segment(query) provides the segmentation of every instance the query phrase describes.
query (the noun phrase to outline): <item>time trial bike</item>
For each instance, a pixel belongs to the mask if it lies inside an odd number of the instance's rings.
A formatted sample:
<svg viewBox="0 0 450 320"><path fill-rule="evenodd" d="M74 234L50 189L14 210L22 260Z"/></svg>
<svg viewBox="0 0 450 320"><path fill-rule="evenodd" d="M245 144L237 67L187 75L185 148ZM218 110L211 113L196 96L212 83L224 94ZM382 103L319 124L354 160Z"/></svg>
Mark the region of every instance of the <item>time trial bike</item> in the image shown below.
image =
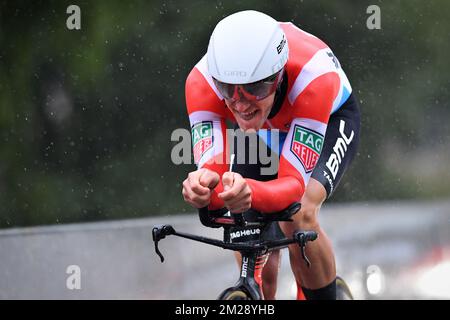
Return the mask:
<svg viewBox="0 0 450 320"><path fill-rule="evenodd" d="M198 210L200 220L203 225L214 228L223 228L223 240L214 239L176 231L172 225L162 225L154 226L152 233L155 250L163 263L164 258L158 247L159 242L167 236L172 235L239 252L242 256L240 270L240 276L235 285L226 289L218 296L218 300L263 300L262 285L262 270L271 250L284 248L291 244L299 244L302 256L307 266L311 268L311 264L305 252L305 248L308 242L317 239L318 235L315 231L299 230L294 232L291 238L278 235L274 237L274 229L279 221L292 221L292 216L300 210L300 203L295 202L283 211L268 214L259 212L251 209L243 213L231 214L225 209L211 211L206 207ZM352 299L351 293L343 278L337 277L338 299Z"/></svg>

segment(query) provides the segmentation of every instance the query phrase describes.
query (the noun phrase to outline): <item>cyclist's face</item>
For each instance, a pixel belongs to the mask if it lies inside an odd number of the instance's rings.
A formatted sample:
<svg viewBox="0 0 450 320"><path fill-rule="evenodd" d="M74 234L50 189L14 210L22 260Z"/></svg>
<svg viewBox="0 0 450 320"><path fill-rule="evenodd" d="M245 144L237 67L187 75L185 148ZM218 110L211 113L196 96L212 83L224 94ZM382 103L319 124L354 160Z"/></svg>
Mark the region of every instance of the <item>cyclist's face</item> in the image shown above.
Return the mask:
<svg viewBox="0 0 450 320"><path fill-rule="evenodd" d="M274 102L275 92L267 97L261 100L248 100L241 95L239 100L232 100L224 99L227 106L233 114L239 126L243 131L252 130L257 130L261 129L264 123L268 117Z"/></svg>

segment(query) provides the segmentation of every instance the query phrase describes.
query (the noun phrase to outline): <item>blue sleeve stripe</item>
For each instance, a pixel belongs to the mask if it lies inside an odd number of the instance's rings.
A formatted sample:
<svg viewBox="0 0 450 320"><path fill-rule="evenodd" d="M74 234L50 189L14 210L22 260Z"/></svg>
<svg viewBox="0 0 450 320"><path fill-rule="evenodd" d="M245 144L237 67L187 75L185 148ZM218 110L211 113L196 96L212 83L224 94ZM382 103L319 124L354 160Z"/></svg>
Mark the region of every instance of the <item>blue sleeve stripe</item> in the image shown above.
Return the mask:
<svg viewBox="0 0 450 320"><path fill-rule="evenodd" d="M264 129L260 129L259 131L258 129L258 135L264 142L269 148L276 152L280 155L282 151L283 145L287 136L287 132L283 132L279 131L279 150L273 150L272 146L271 145L271 130Z"/></svg>
<svg viewBox="0 0 450 320"><path fill-rule="evenodd" d="M346 102L349 97L351 93L347 88L348 87L343 86L343 91L340 102L339 103L337 108L331 113L333 113L340 109L341 106Z"/></svg>

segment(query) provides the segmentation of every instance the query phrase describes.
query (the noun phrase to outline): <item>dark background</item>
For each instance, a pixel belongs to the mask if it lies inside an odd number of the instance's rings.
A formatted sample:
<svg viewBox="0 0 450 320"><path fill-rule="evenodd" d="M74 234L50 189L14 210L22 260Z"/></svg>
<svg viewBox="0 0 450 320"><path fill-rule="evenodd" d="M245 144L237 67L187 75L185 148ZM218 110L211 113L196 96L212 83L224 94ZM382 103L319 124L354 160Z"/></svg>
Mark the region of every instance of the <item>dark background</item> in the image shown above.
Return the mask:
<svg viewBox="0 0 450 320"><path fill-rule="evenodd" d="M362 109L361 144L353 165L345 176L331 201L428 200L450 198L449 70L450 2L446 1L250 1L0 1L0 228L19 226L140 217L194 211L181 198L181 184L188 172L195 169L194 165L174 165L170 159L172 130L189 127L184 100L184 82L188 73L206 51L210 34L218 21L229 14L246 9L260 10L280 21L289 21L324 40L336 54L351 83ZM81 7L81 30L68 30L66 9L71 3ZM366 7L376 3L381 9L381 30L368 30Z"/></svg>

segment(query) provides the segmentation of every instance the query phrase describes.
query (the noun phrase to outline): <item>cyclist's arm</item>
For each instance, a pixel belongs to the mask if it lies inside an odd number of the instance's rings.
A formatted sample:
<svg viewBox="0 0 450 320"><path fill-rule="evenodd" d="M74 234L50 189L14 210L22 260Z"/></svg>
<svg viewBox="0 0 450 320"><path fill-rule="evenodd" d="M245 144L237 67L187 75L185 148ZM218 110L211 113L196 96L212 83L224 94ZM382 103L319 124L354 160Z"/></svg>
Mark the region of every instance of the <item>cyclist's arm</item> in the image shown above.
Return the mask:
<svg viewBox="0 0 450 320"><path fill-rule="evenodd" d="M225 104L213 89L199 69L196 66L187 77L185 89L187 110L189 116L192 138L194 155L194 159L198 169L205 168L218 173L220 178L224 172L228 170L228 165L226 159L226 126L225 119L227 115ZM224 202L216 195L224 190L221 180L211 193L211 201L209 207L212 210L224 207Z"/></svg>
<svg viewBox="0 0 450 320"><path fill-rule="evenodd" d="M279 170L277 179L265 182L247 179L252 191L252 208L264 212L274 212L283 210L293 202L301 200L310 176L320 155L328 121L332 106L339 90L339 78L336 72L328 72L314 79L296 99L294 103L294 113L289 132L285 141L280 159Z"/></svg>

